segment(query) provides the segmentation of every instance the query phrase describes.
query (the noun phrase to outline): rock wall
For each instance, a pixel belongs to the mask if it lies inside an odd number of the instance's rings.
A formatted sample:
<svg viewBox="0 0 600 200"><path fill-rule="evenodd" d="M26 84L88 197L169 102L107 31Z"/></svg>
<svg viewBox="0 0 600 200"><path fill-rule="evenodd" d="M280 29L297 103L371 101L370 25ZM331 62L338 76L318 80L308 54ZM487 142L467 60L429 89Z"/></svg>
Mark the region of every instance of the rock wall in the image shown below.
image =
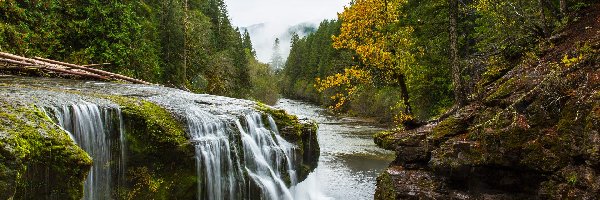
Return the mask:
<svg viewBox="0 0 600 200"><path fill-rule="evenodd" d="M379 134L375 137L375 142L383 147L397 152L397 158L379 178L375 199L600 199L600 5L596 4L581 15L580 22L572 23L560 37L553 40L554 44L543 52L526 56L521 64L514 67L498 79L480 84L480 90L471 104L459 109L449 117L413 130L403 131L392 131Z"/></svg>

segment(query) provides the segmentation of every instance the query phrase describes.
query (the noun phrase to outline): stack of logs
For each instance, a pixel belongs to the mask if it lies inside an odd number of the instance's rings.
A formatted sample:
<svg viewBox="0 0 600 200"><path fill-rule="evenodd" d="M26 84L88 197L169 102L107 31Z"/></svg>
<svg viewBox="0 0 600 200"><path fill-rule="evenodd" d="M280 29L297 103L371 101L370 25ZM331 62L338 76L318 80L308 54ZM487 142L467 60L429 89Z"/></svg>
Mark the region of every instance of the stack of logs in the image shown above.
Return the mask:
<svg viewBox="0 0 600 200"><path fill-rule="evenodd" d="M57 61L38 57L28 58L4 52L0 52L0 70L3 68L7 69L18 70L23 69L21 70L34 69L41 70L45 72L70 75L97 80L109 81L110 80L115 80L141 84L151 84L151 83L141 80L101 70L79 65Z"/></svg>

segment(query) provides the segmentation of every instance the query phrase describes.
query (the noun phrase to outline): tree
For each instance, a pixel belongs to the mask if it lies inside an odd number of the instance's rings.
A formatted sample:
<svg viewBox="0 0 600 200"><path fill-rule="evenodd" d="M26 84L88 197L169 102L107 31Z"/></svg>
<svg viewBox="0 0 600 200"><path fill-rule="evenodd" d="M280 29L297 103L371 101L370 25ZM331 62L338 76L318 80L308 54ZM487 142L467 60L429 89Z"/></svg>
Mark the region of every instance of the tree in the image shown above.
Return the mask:
<svg viewBox="0 0 600 200"><path fill-rule="evenodd" d="M248 31L249 30L244 30L243 37L242 45L244 49L245 49L250 53L252 57L256 57L256 52L253 47L250 35Z"/></svg>
<svg viewBox="0 0 600 200"><path fill-rule="evenodd" d="M346 77L350 79L354 76L363 83L395 84L401 87L403 95L403 102L405 109L405 114L410 115L411 111L410 103L405 74L409 68L409 65L414 61L414 57L410 50L413 44L410 38L413 29L410 27L399 27L397 24L401 14L398 9L407 2L404 0L356 0L350 7L346 8L339 16L342 23L340 34L333 37L333 46L338 49L348 49L353 51L357 54L362 65L352 66L348 66L344 75L335 75L341 78ZM352 84L353 81L332 81L336 77L329 77L320 83L320 89L324 90L328 88L341 86L337 83ZM343 102L350 98L355 91L355 87L349 87L346 91L347 94L337 94L333 97ZM370 79L373 81L364 81Z"/></svg>
<svg viewBox="0 0 600 200"><path fill-rule="evenodd" d="M284 62L280 52L280 42L279 38L276 38L274 42L273 49L273 53L271 59L270 65L273 70L277 72L281 70L283 68Z"/></svg>
<svg viewBox="0 0 600 200"><path fill-rule="evenodd" d="M463 85L462 76L459 57L458 50L458 26L458 0L448 0L449 6L450 21L449 26L450 48L450 60L454 85L455 104L461 107L466 105L466 96L465 91Z"/></svg>

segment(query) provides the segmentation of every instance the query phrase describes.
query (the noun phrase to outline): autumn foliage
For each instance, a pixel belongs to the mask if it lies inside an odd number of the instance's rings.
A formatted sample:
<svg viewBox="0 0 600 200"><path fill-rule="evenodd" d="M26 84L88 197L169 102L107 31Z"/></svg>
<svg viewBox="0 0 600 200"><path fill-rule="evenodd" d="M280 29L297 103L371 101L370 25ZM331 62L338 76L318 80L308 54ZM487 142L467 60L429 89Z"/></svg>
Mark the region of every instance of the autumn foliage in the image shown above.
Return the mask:
<svg viewBox="0 0 600 200"><path fill-rule="evenodd" d="M398 28L397 24L401 14L397 8L406 2L405 0L393 0L389 1L381 0L359 0L349 7L346 7L343 13L339 14L339 18L342 22L340 34L332 37L333 41L333 47L337 49L347 49L355 52L359 61L360 65L352 66L348 66L343 73L338 73L323 79L317 78L316 83L317 90L322 91L330 89L337 89L338 93L333 94L332 99L336 100L333 109L340 109L349 99L353 98L356 91L357 84L389 84L398 82L397 77L403 75L415 58L408 49L412 46L410 35L413 30L409 27L404 27Z"/></svg>

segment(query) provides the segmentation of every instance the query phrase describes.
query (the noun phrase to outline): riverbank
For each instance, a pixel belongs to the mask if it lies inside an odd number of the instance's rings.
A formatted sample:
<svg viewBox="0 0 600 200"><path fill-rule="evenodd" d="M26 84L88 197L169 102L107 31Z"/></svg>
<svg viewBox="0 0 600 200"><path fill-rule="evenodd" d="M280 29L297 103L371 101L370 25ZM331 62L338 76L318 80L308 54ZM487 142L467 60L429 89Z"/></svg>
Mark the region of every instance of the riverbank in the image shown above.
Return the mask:
<svg viewBox="0 0 600 200"><path fill-rule="evenodd" d="M578 20L573 22L548 43L542 52L527 54L520 63L496 78L480 84L473 101L440 121L411 130L399 130L377 135L376 142L384 148L396 150L396 158L391 165L378 179L376 199L600 199L600 189L600 75L600 4L595 4L577 16Z"/></svg>

